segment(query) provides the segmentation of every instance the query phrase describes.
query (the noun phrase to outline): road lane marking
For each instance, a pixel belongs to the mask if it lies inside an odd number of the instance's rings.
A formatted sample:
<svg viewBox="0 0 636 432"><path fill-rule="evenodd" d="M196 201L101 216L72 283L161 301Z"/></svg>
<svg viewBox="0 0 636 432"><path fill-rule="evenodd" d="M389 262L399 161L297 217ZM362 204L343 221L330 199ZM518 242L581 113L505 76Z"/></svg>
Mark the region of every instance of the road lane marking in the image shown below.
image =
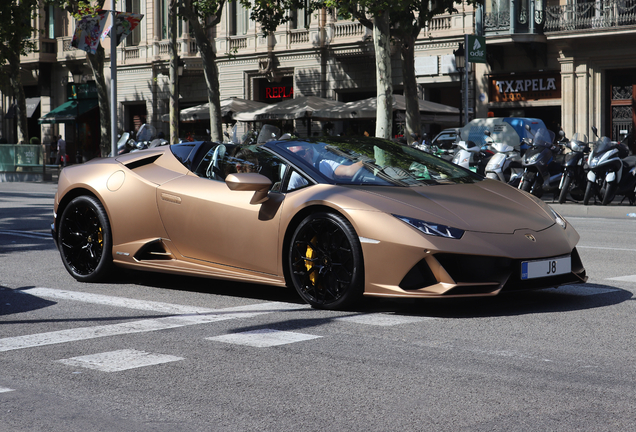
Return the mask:
<svg viewBox="0 0 636 432"><path fill-rule="evenodd" d="M196 310L195 313L176 315L158 318L151 318L115 324L76 328L0 339L0 352L78 341L104 337L156 331L234 319L249 318L269 313L302 310L307 310L311 306L279 302L271 302L239 306L221 309L206 309L155 302L143 302L137 300L114 297L110 299L106 296L78 292L73 296L73 300L94 302L106 300L106 304L113 305L121 300L136 309L144 306L142 303L147 303L145 310L150 310L167 313L168 310ZM22 292L64 296L71 292L42 288L40 289L25 290Z"/></svg>
<svg viewBox="0 0 636 432"><path fill-rule="evenodd" d="M595 249L606 250L619 251L623 251L636 252L636 249L624 248L604 247L589 246L585 246L577 245L576 248L579 249Z"/></svg>
<svg viewBox="0 0 636 432"><path fill-rule="evenodd" d="M276 346L320 338L321 336L310 335L301 333L275 330L276 329L262 329L230 334L207 338L209 340L242 345L260 348Z"/></svg>
<svg viewBox="0 0 636 432"><path fill-rule="evenodd" d="M155 365L183 360L185 358L168 355L156 354L130 349L124 349L115 351L58 360L58 362L71 366L81 367L106 372L114 372Z"/></svg>
<svg viewBox="0 0 636 432"><path fill-rule="evenodd" d="M52 237L50 233L43 233L32 231L28 231L6 230L0 230L0 235L9 235L21 237L40 239L45 239L52 240Z"/></svg>
<svg viewBox="0 0 636 432"><path fill-rule="evenodd" d="M14 391L14 389L7 388L1 387L0 388L0 393L4 393Z"/></svg>
<svg viewBox="0 0 636 432"><path fill-rule="evenodd" d="M180 305L146 300L139 300L128 298L81 292L38 287L16 291L23 293L48 299L65 300L69 300L101 305L164 313L177 315L182 314L192 314L218 312L218 309L203 308L195 306Z"/></svg>
<svg viewBox="0 0 636 432"><path fill-rule="evenodd" d="M436 319L432 317L425 317L403 316L379 313L370 313L368 314L360 314L336 318L335 321L341 321L350 322L367 325L384 326L388 326L412 323Z"/></svg>
<svg viewBox="0 0 636 432"><path fill-rule="evenodd" d="M624 276L609 278L605 280L608 280L618 281L631 282L636 282L636 275L630 275L628 276Z"/></svg>

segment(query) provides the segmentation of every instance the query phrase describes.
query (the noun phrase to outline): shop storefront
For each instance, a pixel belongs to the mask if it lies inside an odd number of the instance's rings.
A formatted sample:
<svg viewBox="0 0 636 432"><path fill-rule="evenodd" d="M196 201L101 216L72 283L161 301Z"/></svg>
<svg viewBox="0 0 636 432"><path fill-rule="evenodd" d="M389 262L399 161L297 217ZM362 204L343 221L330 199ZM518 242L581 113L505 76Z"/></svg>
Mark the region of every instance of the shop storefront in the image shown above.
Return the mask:
<svg viewBox="0 0 636 432"><path fill-rule="evenodd" d="M561 126L561 79L560 72L547 72L543 73L519 74L500 74L488 76L489 92L488 117L518 117L539 118L552 130L557 134Z"/></svg>

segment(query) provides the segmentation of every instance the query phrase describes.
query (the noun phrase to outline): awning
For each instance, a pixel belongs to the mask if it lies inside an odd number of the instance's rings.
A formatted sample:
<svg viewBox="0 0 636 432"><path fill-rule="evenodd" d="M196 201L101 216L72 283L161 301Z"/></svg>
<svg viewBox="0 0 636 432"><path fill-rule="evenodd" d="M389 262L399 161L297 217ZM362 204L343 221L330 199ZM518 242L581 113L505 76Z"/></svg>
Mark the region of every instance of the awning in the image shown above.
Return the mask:
<svg viewBox="0 0 636 432"><path fill-rule="evenodd" d="M36 97L32 98L26 98L27 118L31 118L36 110L38 106L40 103L40 97Z"/></svg>
<svg viewBox="0 0 636 432"><path fill-rule="evenodd" d="M84 100L71 100L64 103L40 118L38 121L39 124L51 124L73 122L80 116L98 106L98 99L86 99Z"/></svg>
<svg viewBox="0 0 636 432"><path fill-rule="evenodd" d="M31 118L36 110L40 102L40 97L35 97L31 98L26 98L26 102L27 118ZM5 118L8 119L12 119L16 117L17 104L10 105L10 107Z"/></svg>
<svg viewBox="0 0 636 432"><path fill-rule="evenodd" d="M245 121L280 120L289 120L307 118L311 118L316 110L335 110L344 105L343 102L312 96L304 96L286 100L266 106L257 110L234 114L233 118L236 120Z"/></svg>
<svg viewBox="0 0 636 432"><path fill-rule="evenodd" d="M318 110L313 113L313 117L317 119L329 119L333 120L346 119L371 119L376 117L377 113L377 97L372 97L362 100L350 102L338 107L333 107ZM420 113L439 115L450 115L459 113L459 109L454 107L444 105L423 100L418 100ZM405 111L407 106L404 95L392 94L393 104L393 111ZM457 121L459 117L455 117Z"/></svg>
<svg viewBox="0 0 636 432"><path fill-rule="evenodd" d="M255 110L267 106L267 104L261 102L232 97L220 101L221 117L222 115L223 120L231 120L231 118L224 118L230 116L234 113L238 113L242 112ZM184 109L180 111L180 121L184 122L205 121L209 121L210 117L209 112L209 103L204 104ZM164 114L162 117L162 121L169 122L169 114Z"/></svg>

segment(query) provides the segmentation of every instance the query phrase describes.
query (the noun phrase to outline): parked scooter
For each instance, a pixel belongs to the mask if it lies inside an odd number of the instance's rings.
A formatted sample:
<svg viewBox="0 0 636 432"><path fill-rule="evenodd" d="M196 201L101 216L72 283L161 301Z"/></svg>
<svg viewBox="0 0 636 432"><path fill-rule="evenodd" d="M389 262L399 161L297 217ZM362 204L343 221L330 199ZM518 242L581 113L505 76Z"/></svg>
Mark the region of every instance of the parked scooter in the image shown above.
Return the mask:
<svg viewBox="0 0 636 432"><path fill-rule="evenodd" d="M496 142L492 139L490 131L486 129L485 133L487 146L495 153L488 162L485 168L485 173L486 177L504 182L514 186L518 185L522 171L520 152L514 147L505 143Z"/></svg>
<svg viewBox="0 0 636 432"><path fill-rule="evenodd" d="M489 150L484 150L472 141L463 141L463 140L456 143L456 145L452 162L476 173L483 175L485 174L485 168L488 161L494 153Z"/></svg>
<svg viewBox="0 0 636 432"><path fill-rule="evenodd" d="M558 191L562 176L562 158L558 158L562 151L562 147L560 143L554 144L554 133L543 127L536 130L531 140L528 140L529 147L522 157L521 163L524 169L519 185L519 189L529 192L535 196L540 197L546 192L556 193ZM527 132L532 136L532 131L530 127L526 125Z"/></svg>
<svg viewBox="0 0 636 432"><path fill-rule="evenodd" d="M620 143L611 141L609 137L603 136L597 141L589 155L587 164L589 168L587 176L587 184L583 204L588 205L592 196L600 198L602 205L608 205L616 195L622 195L629 199L631 205L636 201L636 156L628 156L629 150L625 143L631 135L627 135ZM598 137L597 128L592 126L593 133Z"/></svg>
<svg viewBox="0 0 636 432"><path fill-rule="evenodd" d="M586 157L589 153L590 149L587 135L579 133L575 133L573 137L564 145L572 151L564 155L563 166L563 175L559 187L559 204L566 202L568 192L575 201L579 201L583 199L587 183L587 179L586 172L584 168Z"/></svg>

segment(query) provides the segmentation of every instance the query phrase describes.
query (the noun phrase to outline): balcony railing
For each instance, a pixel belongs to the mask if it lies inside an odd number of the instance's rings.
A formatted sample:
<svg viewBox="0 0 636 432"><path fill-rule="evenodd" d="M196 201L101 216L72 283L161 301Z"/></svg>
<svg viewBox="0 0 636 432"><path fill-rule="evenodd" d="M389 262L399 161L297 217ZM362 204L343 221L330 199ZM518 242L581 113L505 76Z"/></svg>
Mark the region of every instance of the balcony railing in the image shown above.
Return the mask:
<svg viewBox="0 0 636 432"><path fill-rule="evenodd" d="M544 32L555 32L581 30L596 29L603 29L620 26L632 25L636 25L636 0L599 0L590 2L581 2L565 5L546 7L546 20L544 28Z"/></svg>

